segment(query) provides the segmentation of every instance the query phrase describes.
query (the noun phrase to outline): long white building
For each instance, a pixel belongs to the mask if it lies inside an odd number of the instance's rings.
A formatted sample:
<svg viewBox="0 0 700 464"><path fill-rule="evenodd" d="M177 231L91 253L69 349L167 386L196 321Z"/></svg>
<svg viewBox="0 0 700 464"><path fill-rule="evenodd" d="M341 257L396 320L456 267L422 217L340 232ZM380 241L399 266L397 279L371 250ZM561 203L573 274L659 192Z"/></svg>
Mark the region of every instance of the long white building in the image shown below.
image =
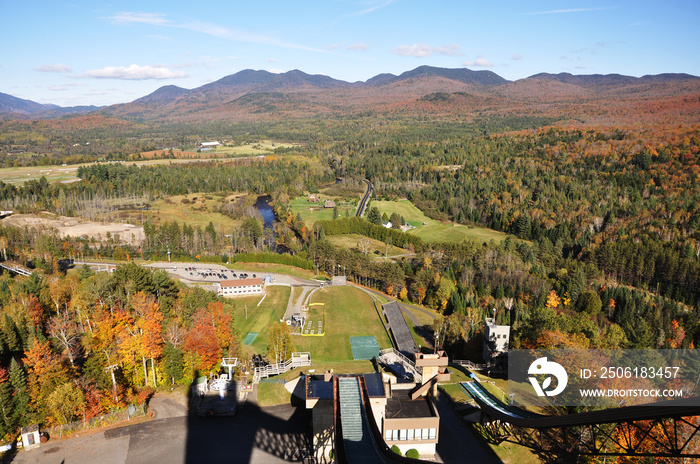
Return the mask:
<svg viewBox="0 0 700 464"><path fill-rule="evenodd" d="M239 296L259 294L263 294L265 290L265 282L263 278L253 278L249 279L243 279L223 280L219 283L214 284L218 289L218 294L221 296Z"/></svg>

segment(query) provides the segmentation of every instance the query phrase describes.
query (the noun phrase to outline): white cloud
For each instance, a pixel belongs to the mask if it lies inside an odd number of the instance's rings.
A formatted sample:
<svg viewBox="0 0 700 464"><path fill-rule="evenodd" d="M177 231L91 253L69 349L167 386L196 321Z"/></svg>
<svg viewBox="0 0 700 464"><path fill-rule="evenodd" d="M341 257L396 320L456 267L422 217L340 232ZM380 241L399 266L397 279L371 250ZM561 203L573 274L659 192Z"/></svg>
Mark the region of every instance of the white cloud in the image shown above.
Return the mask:
<svg viewBox="0 0 700 464"><path fill-rule="evenodd" d="M275 68L270 68L272 69L268 69L267 71L274 74L280 74L285 72L284 70Z"/></svg>
<svg viewBox="0 0 700 464"><path fill-rule="evenodd" d="M478 55L476 60L472 61L467 61L463 63L464 66L479 67L490 67L494 65L486 59L484 58L480 55Z"/></svg>
<svg viewBox="0 0 700 464"><path fill-rule="evenodd" d="M383 0L385 1L373 2L375 4L363 10L362 10L345 15L347 16L355 16L364 15L385 7L389 5L396 0Z"/></svg>
<svg viewBox="0 0 700 464"><path fill-rule="evenodd" d="M69 89L67 87L59 86L51 86L47 88L51 91L64 91Z"/></svg>
<svg viewBox="0 0 700 464"><path fill-rule="evenodd" d="M72 72L72 69L68 66L64 64L57 64L53 65L42 65L34 68L35 71L42 72L67 73Z"/></svg>
<svg viewBox="0 0 700 464"><path fill-rule="evenodd" d="M117 23L141 23L155 25L167 25L172 22L165 18L165 14L159 13L144 13L122 12L108 18Z"/></svg>
<svg viewBox="0 0 700 464"><path fill-rule="evenodd" d="M403 56L411 56L420 58L427 57L437 54L451 56L457 56L462 54L459 49L459 45L455 44L446 45L441 47L431 47L426 44L414 44L412 45L402 45L392 50L393 53Z"/></svg>
<svg viewBox="0 0 700 464"><path fill-rule="evenodd" d="M517 61L518 61L522 59L522 56L519 54L513 54L511 58L512 60Z"/></svg>
<svg viewBox="0 0 700 464"><path fill-rule="evenodd" d="M369 45L365 43L356 43L348 46L348 50L355 51L364 51L369 49Z"/></svg>
<svg viewBox="0 0 700 464"><path fill-rule="evenodd" d="M128 67L106 67L101 69L89 70L85 73L84 77L92 78L109 79L134 80L163 79L179 78L188 77L186 73L178 71L173 71L163 66L149 66L151 65L141 66L133 64Z"/></svg>
<svg viewBox="0 0 700 464"><path fill-rule="evenodd" d="M451 44L441 47L433 47L433 52L441 55L452 56L458 56L462 55L459 45L455 44Z"/></svg>
<svg viewBox="0 0 700 464"><path fill-rule="evenodd" d="M198 21L193 21L186 23L180 23L167 19L165 14L161 13L145 13L123 12L107 18L113 22L121 24L138 23L182 29L217 37L222 39L248 43L252 43L318 52L322 52L322 50L294 43L282 41L276 38L250 33L244 31L232 29L213 23Z"/></svg>
<svg viewBox="0 0 700 464"><path fill-rule="evenodd" d="M560 14L578 13L585 12L591 12L596 11L611 10L617 7L598 7L596 8L579 8L565 9L551 10L538 12L534 12L524 13L527 15L537 15Z"/></svg>
<svg viewBox="0 0 700 464"><path fill-rule="evenodd" d="M428 57L432 55L431 47L426 44L415 44L413 45L402 45L395 48L392 52L399 55L403 56L424 57Z"/></svg>

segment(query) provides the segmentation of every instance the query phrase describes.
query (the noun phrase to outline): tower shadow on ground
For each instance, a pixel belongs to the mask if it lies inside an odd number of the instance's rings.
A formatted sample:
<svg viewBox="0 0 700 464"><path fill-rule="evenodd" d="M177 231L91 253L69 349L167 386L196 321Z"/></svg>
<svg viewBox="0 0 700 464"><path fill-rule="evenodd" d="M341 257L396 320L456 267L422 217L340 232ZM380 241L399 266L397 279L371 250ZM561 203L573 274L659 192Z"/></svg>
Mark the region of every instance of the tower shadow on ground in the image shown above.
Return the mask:
<svg viewBox="0 0 700 464"><path fill-rule="evenodd" d="M292 396L292 403L262 408L257 405L257 391L253 390L245 402L238 402L235 416L198 416L192 405L188 411L185 456L185 464L203 463L269 463L297 461L305 455L304 450L311 450L311 414L305 407L304 401Z"/></svg>

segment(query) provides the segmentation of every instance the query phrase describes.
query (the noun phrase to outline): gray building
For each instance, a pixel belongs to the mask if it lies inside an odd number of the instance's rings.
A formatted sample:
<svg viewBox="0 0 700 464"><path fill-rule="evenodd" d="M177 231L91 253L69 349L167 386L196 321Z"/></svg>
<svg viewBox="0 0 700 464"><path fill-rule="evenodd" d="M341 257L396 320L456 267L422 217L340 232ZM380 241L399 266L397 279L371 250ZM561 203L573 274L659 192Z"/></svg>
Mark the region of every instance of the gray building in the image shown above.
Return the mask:
<svg viewBox="0 0 700 464"><path fill-rule="evenodd" d="M494 318L485 318L485 325L484 336L483 355L484 361L490 366L499 366L505 358L509 347L510 325L496 325Z"/></svg>

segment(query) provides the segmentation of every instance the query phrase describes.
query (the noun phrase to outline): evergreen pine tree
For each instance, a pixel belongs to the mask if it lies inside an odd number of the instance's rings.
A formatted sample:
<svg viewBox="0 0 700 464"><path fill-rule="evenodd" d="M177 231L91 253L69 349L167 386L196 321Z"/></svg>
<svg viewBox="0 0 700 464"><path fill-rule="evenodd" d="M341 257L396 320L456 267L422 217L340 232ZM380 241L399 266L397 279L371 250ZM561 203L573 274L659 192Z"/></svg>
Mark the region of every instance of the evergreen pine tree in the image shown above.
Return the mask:
<svg viewBox="0 0 700 464"><path fill-rule="evenodd" d="M13 358L11 362L9 377L9 381L13 390L13 408L11 416L11 423L14 428L24 425L25 422L29 422L27 417L29 412L29 396L25 371L23 367Z"/></svg>
<svg viewBox="0 0 700 464"><path fill-rule="evenodd" d="M12 420L12 416L14 408L12 392L12 386L9 381L9 373L4 369L0 368L0 436L4 436L13 431L14 429L14 425Z"/></svg>
<svg viewBox="0 0 700 464"><path fill-rule="evenodd" d="M17 327L13 319L6 312L5 316L4 321L2 328L3 337L6 344L10 351L17 353L21 352L22 345L20 337L18 332Z"/></svg>

